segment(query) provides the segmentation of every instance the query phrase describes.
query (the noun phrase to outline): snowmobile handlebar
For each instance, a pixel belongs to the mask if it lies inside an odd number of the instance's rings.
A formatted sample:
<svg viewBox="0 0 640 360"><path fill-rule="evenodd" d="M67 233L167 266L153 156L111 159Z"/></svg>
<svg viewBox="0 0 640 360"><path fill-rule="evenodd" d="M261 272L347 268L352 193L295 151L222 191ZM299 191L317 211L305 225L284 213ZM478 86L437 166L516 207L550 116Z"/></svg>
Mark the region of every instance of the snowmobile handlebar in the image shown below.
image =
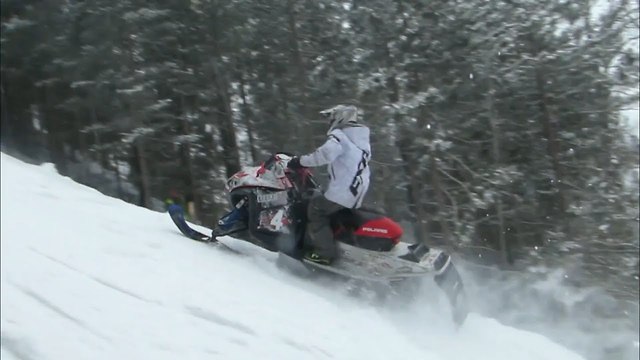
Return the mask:
<svg viewBox="0 0 640 360"><path fill-rule="evenodd" d="M286 170L286 175L292 183L294 183L298 190L302 193L309 191L314 191L320 189L320 186L313 176L311 168L303 167L295 170L289 169ZM296 156L296 154L282 151L276 151L263 162L262 167L267 170L273 170L273 166L279 161L284 160L278 157L278 155L283 155L292 158Z"/></svg>

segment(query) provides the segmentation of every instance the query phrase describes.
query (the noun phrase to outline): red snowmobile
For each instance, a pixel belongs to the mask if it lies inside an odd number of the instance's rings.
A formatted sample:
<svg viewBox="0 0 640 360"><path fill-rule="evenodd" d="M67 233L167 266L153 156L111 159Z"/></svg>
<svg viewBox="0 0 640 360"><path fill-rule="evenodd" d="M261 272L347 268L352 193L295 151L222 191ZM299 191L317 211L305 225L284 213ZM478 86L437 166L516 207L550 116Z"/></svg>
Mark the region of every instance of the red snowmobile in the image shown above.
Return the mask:
<svg viewBox="0 0 640 360"><path fill-rule="evenodd" d="M195 240L214 243L217 237L229 235L280 254L279 263L293 264L311 273L324 272L369 284L382 285L397 288L410 283L415 285L426 276L432 277L446 295L451 303L455 322L461 324L468 315L462 281L449 256L441 250L430 248L423 244L410 244L400 241L403 231L400 225L377 210L365 208L355 209L345 209L333 215L331 221L338 247L338 256L331 265L322 265L303 259L305 249L304 238L307 205L310 198L320 194L320 187L307 167L293 171L286 166L293 155L281 152L273 155L258 167L246 167L227 180L226 189L232 210L220 219L209 237L189 227L184 220L183 211L177 204L168 208L172 218L183 234Z"/></svg>

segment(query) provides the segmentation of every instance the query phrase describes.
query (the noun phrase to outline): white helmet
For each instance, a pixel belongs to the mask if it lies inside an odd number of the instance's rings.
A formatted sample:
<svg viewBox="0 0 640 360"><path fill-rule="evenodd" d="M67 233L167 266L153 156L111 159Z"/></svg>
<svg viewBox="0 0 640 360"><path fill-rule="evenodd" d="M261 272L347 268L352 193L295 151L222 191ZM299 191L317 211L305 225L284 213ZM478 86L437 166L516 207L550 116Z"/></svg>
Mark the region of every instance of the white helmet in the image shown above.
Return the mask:
<svg viewBox="0 0 640 360"><path fill-rule="evenodd" d="M320 114L325 118L329 120L329 128L328 133L337 127L344 124L357 124L357 116L358 110L356 106L350 105L337 105L337 106L321 111Z"/></svg>

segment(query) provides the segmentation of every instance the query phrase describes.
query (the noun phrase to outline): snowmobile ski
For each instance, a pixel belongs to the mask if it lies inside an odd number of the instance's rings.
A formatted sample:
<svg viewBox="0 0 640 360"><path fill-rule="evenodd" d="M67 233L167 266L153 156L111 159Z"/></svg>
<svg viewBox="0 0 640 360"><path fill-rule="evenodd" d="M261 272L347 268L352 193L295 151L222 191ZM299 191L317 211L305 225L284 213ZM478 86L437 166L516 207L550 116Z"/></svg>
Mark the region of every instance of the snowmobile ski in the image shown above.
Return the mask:
<svg viewBox="0 0 640 360"><path fill-rule="evenodd" d="M321 264L305 259L300 260L307 269L313 271L319 270L327 273L336 275L346 279L351 279L363 281L370 283L381 283L386 284L393 280L397 281L402 280L404 278L394 277L376 276L372 274L367 274L360 271L355 271L351 268L345 267L339 260L330 265Z"/></svg>
<svg viewBox="0 0 640 360"><path fill-rule="evenodd" d="M184 218L184 211L182 207L174 204L169 207L168 211L174 223L178 228L183 235L192 240L207 244L209 244L236 254L241 255L239 251L235 250L219 241L214 237L206 235L190 227Z"/></svg>
<svg viewBox="0 0 640 360"><path fill-rule="evenodd" d="M182 207L176 204L169 205L168 212L174 223L183 235L193 240L206 243L217 242L217 240L196 230L189 226L184 217L184 211Z"/></svg>

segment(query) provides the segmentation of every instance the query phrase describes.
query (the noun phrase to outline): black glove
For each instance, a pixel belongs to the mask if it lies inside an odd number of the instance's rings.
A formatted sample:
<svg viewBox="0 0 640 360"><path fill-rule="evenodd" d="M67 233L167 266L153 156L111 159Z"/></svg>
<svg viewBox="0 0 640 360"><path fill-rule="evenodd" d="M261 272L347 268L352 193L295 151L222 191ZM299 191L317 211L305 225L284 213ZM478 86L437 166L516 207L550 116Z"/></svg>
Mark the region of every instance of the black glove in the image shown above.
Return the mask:
<svg viewBox="0 0 640 360"><path fill-rule="evenodd" d="M299 169L305 167L301 165L299 157L294 157L287 163L287 167L294 170L297 169Z"/></svg>

